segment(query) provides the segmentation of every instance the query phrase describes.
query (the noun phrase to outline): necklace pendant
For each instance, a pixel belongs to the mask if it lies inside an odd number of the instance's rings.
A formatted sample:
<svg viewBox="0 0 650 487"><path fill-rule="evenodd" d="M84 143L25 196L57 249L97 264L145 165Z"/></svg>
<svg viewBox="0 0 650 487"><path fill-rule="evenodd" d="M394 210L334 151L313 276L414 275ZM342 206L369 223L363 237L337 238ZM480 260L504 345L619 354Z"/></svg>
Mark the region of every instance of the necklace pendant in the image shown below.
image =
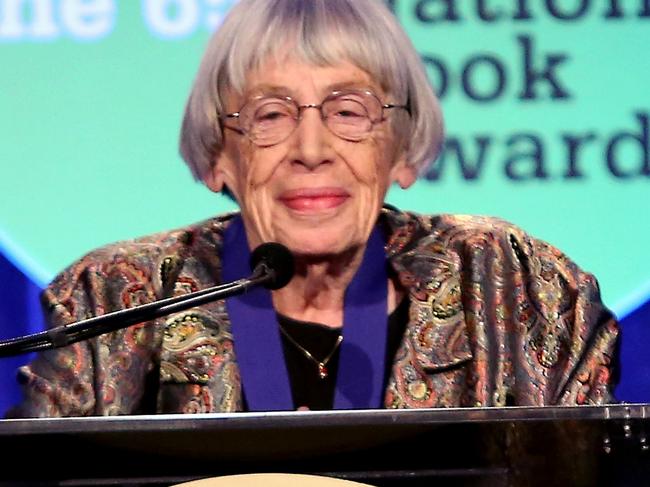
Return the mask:
<svg viewBox="0 0 650 487"><path fill-rule="evenodd" d="M325 365L321 363L319 363L318 366L318 371L320 379L324 379L327 378L328 374L328 371Z"/></svg>

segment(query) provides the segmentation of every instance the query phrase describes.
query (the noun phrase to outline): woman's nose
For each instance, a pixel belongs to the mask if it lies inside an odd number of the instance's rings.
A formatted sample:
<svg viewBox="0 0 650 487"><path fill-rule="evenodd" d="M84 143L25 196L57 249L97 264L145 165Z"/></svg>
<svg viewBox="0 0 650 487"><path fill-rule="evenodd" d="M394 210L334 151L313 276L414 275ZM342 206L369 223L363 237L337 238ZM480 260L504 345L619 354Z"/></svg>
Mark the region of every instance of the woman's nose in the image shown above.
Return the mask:
<svg viewBox="0 0 650 487"><path fill-rule="evenodd" d="M301 115L297 122L297 126L293 137L294 151L292 159L292 163L301 165L311 170L317 169L320 165L332 162L332 156L331 139L333 135L326 126L322 118L319 107L312 105L302 107Z"/></svg>

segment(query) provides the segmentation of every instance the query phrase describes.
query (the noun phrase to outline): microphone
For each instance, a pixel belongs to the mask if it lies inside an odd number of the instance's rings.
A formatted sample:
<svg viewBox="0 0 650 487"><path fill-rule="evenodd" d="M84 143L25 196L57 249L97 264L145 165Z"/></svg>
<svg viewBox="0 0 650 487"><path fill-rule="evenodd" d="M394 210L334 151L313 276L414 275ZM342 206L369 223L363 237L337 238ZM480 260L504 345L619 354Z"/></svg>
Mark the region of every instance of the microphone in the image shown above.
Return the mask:
<svg viewBox="0 0 650 487"><path fill-rule="evenodd" d="M0 340L0 358L66 346L96 336L198 306L209 302L242 294L252 287L260 285L272 290L280 289L292 279L294 272L294 261L291 252L279 243L266 243L257 247L251 254L250 264L253 271L250 277L180 296L163 299L132 308L125 309L54 328L33 334L6 340Z"/></svg>
<svg viewBox="0 0 650 487"><path fill-rule="evenodd" d="M284 246L278 243L272 242L268 242L257 247L253 252L250 259L250 268L256 269L260 266L266 266L268 272L272 277L262 285L268 289L276 290L281 288L288 284L292 278L294 273L294 261L293 256L289 250Z"/></svg>

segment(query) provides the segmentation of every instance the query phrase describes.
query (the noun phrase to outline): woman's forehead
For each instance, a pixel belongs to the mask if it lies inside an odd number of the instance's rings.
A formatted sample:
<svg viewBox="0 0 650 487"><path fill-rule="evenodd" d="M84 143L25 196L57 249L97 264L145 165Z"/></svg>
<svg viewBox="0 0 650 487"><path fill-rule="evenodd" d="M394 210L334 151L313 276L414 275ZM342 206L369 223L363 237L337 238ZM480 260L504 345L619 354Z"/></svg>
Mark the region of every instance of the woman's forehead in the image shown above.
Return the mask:
<svg viewBox="0 0 650 487"><path fill-rule="evenodd" d="M318 65L295 59L286 59L281 62L274 60L270 60L262 64L257 68L250 71L246 77L246 81L242 96L247 98L261 94L275 94L294 97L318 95L325 96L333 91L348 89L369 89L380 96L384 94L379 82L364 70L350 62L345 61L332 65Z"/></svg>

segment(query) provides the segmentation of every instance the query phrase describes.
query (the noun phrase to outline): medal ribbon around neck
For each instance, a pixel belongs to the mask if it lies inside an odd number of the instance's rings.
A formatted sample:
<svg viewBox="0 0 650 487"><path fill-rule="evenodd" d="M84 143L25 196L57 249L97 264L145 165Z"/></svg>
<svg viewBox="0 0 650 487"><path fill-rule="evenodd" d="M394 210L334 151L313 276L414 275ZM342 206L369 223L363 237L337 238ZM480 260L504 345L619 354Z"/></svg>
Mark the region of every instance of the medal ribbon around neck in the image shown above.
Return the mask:
<svg viewBox="0 0 650 487"><path fill-rule="evenodd" d="M384 249L384 239L377 225L371 234L360 266L345 293L343 334L344 338L341 346L334 401L334 409L369 409L382 407L388 318L387 313L387 288L388 284L387 261ZM294 410L294 406L289 378L283 353L280 330L270 291L261 287L254 287L244 294L227 299L226 307L232 327L235 355L240 373L244 395L250 411ZM222 266L222 282L229 282L249 276L251 272L249 265L250 252L242 218L238 215L234 217L225 230L221 252Z"/></svg>

